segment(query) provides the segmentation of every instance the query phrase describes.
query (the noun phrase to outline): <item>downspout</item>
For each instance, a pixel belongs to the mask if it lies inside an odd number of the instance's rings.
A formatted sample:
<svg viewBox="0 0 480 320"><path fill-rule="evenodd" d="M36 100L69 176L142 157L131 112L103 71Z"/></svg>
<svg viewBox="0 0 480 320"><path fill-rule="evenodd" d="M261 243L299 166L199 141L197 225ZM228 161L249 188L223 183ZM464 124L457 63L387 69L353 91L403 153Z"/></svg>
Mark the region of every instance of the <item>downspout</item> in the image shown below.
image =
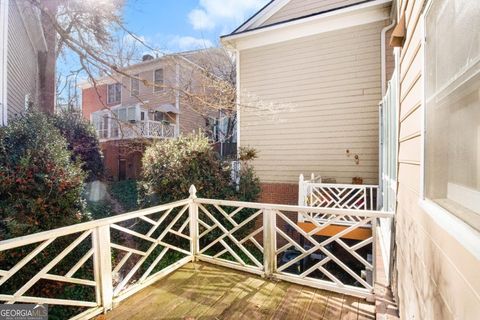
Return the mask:
<svg viewBox="0 0 480 320"><path fill-rule="evenodd" d="M394 19L391 24L383 28L381 32L381 78L382 84L381 83L382 92L382 100L385 95L386 93L386 46L385 42L386 38L386 33L395 26L396 22Z"/></svg>
<svg viewBox="0 0 480 320"><path fill-rule="evenodd" d="M379 103L379 169L378 167L379 173L379 187L377 190L377 210L384 209L382 208L383 200L383 169L385 164L383 157L383 121L382 110L384 98L386 93L386 46L385 42L386 38L386 33L395 26L395 20L393 20L391 24L383 28L381 32L381 100Z"/></svg>

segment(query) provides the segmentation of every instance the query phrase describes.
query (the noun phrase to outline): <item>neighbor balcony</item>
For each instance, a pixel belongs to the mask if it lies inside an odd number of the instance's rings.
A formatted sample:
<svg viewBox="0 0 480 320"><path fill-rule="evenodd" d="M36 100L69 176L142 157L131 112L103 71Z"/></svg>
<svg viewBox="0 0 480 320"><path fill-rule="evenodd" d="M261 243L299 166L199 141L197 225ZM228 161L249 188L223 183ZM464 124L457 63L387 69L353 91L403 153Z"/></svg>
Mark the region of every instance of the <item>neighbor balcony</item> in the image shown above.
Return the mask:
<svg viewBox="0 0 480 320"><path fill-rule="evenodd" d="M173 138L178 137L176 125L160 121L148 120L146 121L141 121L119 122L119 124L113 125L104 129L97 129L97 134L100 140L100 141L143 138Z"/></svg>
<svg viewBox="0 0 480 320"><path fill-rule="evenodd" d="M92 113L91 120L101 141L144 138L155 139L173 138L178 137L179 132L178 127L175 123L179 112L174 106L168 104L155 107L146 108L139 104L131 106L124 106L120 105L104 110L100 110Z"/></svg>
<svg viewBox="0 0 480 320"><path fill-rule="evenodd" d="M371 319L375 317L373 301L375 295L376 259L375 251L377 218L392 218L392 213L370 210L319 208L231 201L197 198L193 186L187 199L150 208L0 242L0 300L10 303L45 303L51 306L51 312L75 319L89 319L104 313L108 319L243 318L318 319ZM306 228L299 224L299 217L311 226ZM359 229L362 237L358 238Z"/></svg>

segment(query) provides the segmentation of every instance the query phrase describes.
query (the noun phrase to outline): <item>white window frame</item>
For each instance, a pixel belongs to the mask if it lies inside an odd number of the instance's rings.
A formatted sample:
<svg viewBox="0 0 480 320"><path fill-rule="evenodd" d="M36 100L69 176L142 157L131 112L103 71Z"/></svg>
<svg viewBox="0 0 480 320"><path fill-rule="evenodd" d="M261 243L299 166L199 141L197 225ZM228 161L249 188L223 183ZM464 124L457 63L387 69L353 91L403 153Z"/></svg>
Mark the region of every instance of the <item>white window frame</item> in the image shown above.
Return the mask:
<svg viewBox="0 0 480 320"><path fill-rule="evenodd" d="M427 99L426 94L426 76L425 78L426 70L425 66L426 56L425 46L426 42L426 18L431 8L433 1L440 1L438 0L429 0L420 18L420 24L422 35L423 33L421 48L423 57L422 70L423 91L422 98L422 104L423 110L422 114L421 141L421 158L420 168L421 172L420 181L420 194L419 205L430 218L434 221L447 233L461 244L476 258L480 260L480 233L463 220L441 206L426 197L426 178L425 180L426 170L425 166L426 158L426 103Z"/></svg>
<svg viewBox="0 0 480 320"><path fill-rule="evenodd" d="M156 84L156 80L155 75L156 71L161 70L162 70L162 85L164 85L165 81L165 70L162 66L162 68L158 68L153 70L153 85L154 83L153 89L153 93L157 93L165 91L163 87L157 87Z"/></svg>
<svg viewBox="0 0 480 320"><path fill-rule="evenodd" d="M107 84L107 104L117 104L121 103L122 99L122 84L119 82L111 84ZM119 101L110 101L110 95L109 90L110 86L117 86L117 84L120 88L120 97Z"/></svg>

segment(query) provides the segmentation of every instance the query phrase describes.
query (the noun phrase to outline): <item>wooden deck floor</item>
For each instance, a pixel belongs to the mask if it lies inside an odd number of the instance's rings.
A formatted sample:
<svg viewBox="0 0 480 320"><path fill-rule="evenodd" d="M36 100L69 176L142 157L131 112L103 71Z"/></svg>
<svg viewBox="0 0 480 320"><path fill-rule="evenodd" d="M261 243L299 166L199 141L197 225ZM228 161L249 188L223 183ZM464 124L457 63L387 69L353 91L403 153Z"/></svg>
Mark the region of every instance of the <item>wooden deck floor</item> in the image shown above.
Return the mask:
<svg viewBox="0 0 480 320"><path fill-rule="evenodd" d="M208 264L198 263L192 263L181 268L165 278L148 287L124 301L112 311L97 319L113 319L117 320L130 319L279 319L374 319L374 305L357 298L288 283L267 281L257 276Z"/></svg>

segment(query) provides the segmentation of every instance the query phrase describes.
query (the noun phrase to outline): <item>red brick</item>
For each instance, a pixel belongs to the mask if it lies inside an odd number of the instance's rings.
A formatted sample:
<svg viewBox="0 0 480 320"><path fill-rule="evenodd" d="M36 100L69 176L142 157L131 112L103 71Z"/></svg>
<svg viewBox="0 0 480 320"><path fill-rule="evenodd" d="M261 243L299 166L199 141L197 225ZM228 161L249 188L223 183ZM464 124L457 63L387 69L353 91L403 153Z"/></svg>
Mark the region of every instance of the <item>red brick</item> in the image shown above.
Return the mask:
<svg viewBox="0 0 480 320"><path fill-rule="evenodd" d="M298 205L298 184L271 183L261 183L261 193L259 201L263 203L281 204Z"/></svg>

